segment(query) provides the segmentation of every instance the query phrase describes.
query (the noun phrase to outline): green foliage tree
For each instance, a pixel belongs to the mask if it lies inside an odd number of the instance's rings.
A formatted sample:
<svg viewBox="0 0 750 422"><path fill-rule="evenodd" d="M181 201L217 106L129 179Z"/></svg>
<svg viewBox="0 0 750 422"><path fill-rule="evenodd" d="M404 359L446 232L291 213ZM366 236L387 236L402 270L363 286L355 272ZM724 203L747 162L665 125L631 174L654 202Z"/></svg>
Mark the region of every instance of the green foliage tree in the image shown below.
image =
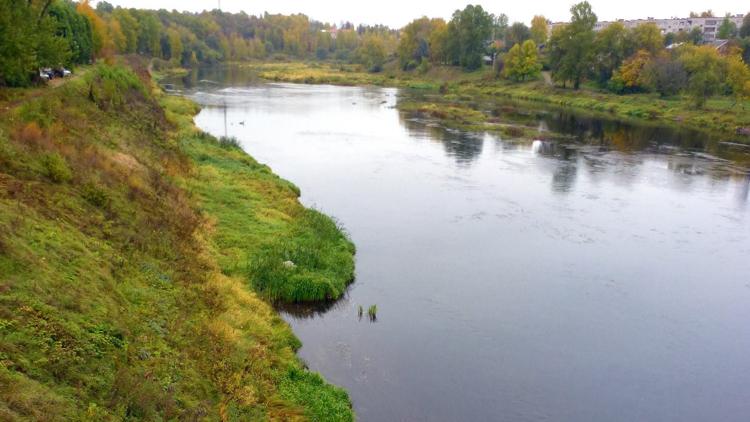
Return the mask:
<svg viewBox="0 0 750 422"><path fill-rule="evenodd" d="M622 23L615 22L597 33L594 45L595 52L594 69L596 80L601 85L605 85L611 78L614 72L622 63L628 55L629 49L627 38L628 31Z"/></svg>
<svg viewBox="0 0 750 422"><path fill-rule="evenodd" d="M0 0L0 85L25 86L31 83L33 74L39 67L50 66L55 66L68 63L72 55L70 49L70 43L61 32L58 22L49 12L52 1L40 2L25 0Z"/></svg>
<svg viewBox="0 0 750 422"><path fill-rule="evenodd" d="M746 37L750 37L750 13L747 13L743 19L743 22L740 28L739 32L739 36L744 38Z"/></svg>
<svg viewBox="0 0 750 422"><path fill-rule="evenodd" d="M507 78L517 81L524 81L528 79L535 79L539 77L542 67L539 61L537 45L533 40L527 40L522 44L515 44L504 57L504 68L503 75Z"/></svg>
<svg viewBox="0 0 750 422"><path fill-rule="evenodd" d="M469 70L473 70L482 66L482 57L486 51L486 45L491 35L493 23L493 16L488 13L479 5L467 5L465 9L454 12L452 19L448 25L449 37L450 42L447 49L453 63L458 64Z"/></svg>
<svg viewBox="0 0 750 422"><path fill-rule="evenodd" d="M571 9L572 18L570 23L553 32L550 42L550 51L551 67L553 71L553 77L565 85L566 81L572 81L574 89L579 89L582 81L593 66L594 56L595 27L597 19L588 1L574 5Z"/></svg>
<svg viewBox="0 0 750 422"><path fill-rule="evenodd" d="M532 18L531 24L531 37L537 45L545 44L547 42L548 34L548 30L547 19L543 16L537 15Z"/></svg>
<svg viewBox="0 0 750 422"><path fill-rule="evenodd" d="M510 48L516 44L521 45L525 41L531 38L532 35L530 29L524 24L519 22L515 22L509 27L505 36L505 44L506 48Z"/></svg>
<svg viewBox="0 0 750 422"><path fill-rule="evenodd" d="M53 2L49 8L49 14L57 20L57 34L68 41L70 53L70 64L80 64L90 62L93 56L92 33L91 26L88 20L76 11L76 7L74 3L66 0Z"/></svg>
<svg viewBox="0 0 750 422"><path fill-rule="evenodd" d="M738 29L735 23L730 20L728 16L724 18L722 23L718 29L717 36L720 39L730 39L736 37L738 32Z"/></svg>

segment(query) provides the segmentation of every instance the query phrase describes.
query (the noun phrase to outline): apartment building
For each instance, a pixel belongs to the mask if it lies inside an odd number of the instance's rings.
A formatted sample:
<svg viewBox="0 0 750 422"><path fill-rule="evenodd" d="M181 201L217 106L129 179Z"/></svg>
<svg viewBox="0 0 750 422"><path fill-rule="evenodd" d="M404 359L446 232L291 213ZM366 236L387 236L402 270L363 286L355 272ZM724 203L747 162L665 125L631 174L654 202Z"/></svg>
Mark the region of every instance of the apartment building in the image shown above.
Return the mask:
<svg viewBox="0 0 750 422"><path fill-rule="evenodd" d="M653 23L661 30L663 34L684 32L688 32L695 28L700 28L705 42L712 42L716 40L716 36L725 17L706 17L657 19L650 17L645 19L609 21L596 22L595 31L601 30L616 22L623 24L627 28L634 28L642 24ZM744 15L735 15L728 18L731 21L739 28L743 22ZM566 24L564 23L553 23L552 27Z"/></svg>

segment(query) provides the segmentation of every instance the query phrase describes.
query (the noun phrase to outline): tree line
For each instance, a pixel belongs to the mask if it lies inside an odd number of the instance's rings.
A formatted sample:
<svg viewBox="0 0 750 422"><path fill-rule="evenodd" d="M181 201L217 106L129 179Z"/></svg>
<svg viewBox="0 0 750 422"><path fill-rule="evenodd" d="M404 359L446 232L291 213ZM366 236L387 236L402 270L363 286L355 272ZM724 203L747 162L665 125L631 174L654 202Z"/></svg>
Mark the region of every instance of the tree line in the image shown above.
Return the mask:
<svg viewBox="0 0 750 422"><path fill-rule="evenodd" d="M617 22L598 32L594 30L598 18L587 1L572 6L570 22L550 30L548 19L536 15L529 26L518 21L511 24L506 14L493 15L476 4L455 11L450 20L422 17L414 20L399 31L381 25L367 26L345 22L337 25L313 20L302 14L291 15L230 13L215 10L196 13L115 7L103 0L93 9L87 0L0 0L0 85L20 86L30 84L39 67L69 66L110 58L117 54L139 54L152 57L157 68L174 66L191 67L199 64L283 57L361 63L368 71L379 72L389 61L405 71L425 72L433 65L459 66L471 72L491 62L498 76L517 81L537 80L543 68L549 70L554 81L564 87L580 88L586 82L621 94L649 91L668 96L683 92L691 94L699 105L714 94L733 94L738 99L750 96L750 73L746 64L750 58L750 13L739 28L726 18L720 27L718 36L732 40L723 52L702 44L700 30L663 35L653 23L629 29ZM700 15L713 15L709 10Z"/></svg>

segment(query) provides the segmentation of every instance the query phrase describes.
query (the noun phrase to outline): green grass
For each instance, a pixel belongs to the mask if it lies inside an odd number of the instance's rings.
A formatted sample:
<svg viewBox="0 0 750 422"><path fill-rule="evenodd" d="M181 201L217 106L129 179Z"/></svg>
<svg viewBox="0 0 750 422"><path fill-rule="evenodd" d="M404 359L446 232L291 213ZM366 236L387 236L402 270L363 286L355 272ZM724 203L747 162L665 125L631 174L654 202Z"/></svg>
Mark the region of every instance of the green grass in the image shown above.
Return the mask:
<svg viewBox="0 0 750 422"><path fill-rule="evenodd" d="M91 421L148 420L353 420L351 406L346 393L304 369L294 352L301 345L287 325L253 289L246 276L247 264L263 246L280 236L293 236L295 225L304 225L306 210L297 202L298 190L235 147L199 133L192 125L195 104L155 94L143 67L134 72L122 67L97 66L60 87L25 96L16 92L4 97L25 98L0 118L0 393L0 420Z"/></svg>
<svg viewBox="0 0 750 422"><path fill-rule="evenodd" d="M352 257L354 246L342 233L341 229L328 217L317 211L308 209L292 223L287 234L280 236L265 244L259 250L250 260L248 267L248 276L256 290L272 299L295 302L314 300L328 300L340 297L354 276L354 267Z"/></svg>
<svg viewBox="0 0 750 422"><path fill-rule="evenodd" d="M168 109L174 107L188 113L179 118L172 116L176 123L185 127L180 136L181 147L196 164L194 177L186 181L186 189L194 194L204 212L210 215L221 268L225 274L245 277L255 290L268 299L294 302L333 299L340 297L354 276L354 246L339 226L330 218L316 211L302 207L298 200L299 190L295 185L278 177L266 166L258 163L239 148L233 139L217 139L186 125L185 116L192 116L183 98L163 97ZM292 265L284 265L288 260Z"/></svg>

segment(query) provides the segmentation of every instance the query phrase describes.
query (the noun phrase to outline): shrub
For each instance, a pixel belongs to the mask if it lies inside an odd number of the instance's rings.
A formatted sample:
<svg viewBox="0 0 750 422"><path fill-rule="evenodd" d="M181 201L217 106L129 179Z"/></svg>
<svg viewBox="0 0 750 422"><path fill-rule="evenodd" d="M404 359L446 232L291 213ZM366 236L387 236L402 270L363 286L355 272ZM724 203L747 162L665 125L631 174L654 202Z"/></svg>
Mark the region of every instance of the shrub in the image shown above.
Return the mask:
<svg viewBox="0 0 750 422"><path fill-rule="evenodd" d="M95 67L89 74L87 80L89 84L89 98L96 103L102 109L107 109L125 106L129 94L137 93L146 97L146 89L135 73L128 68L121 66L112 66L101 64Z"/></svg>
<svg viewBox="0 0 750 422"><path fill-rule="evenodd" d="M100 208L106 206L110 200L108 195L106 191L102 189L95 184L91 183L88 183L83 187L82 196L86 201L95 206Z"/></svg>
<svg viewBox="0 0 750 422"><path fill-rule="evenodd" d="M24 144L31 145L36 145L42 140L44 135L42 130L36 122L30 122L18 129L14 137L16 140Z"/></svg>
<svg viewBox="0 0 750 422"><path fill-rule="evenodd" d="M42 163L45 175L55 183L62 183L70 181L72 178L72 173L65 159L58 153L50 153L43 156Z"/></svg>

